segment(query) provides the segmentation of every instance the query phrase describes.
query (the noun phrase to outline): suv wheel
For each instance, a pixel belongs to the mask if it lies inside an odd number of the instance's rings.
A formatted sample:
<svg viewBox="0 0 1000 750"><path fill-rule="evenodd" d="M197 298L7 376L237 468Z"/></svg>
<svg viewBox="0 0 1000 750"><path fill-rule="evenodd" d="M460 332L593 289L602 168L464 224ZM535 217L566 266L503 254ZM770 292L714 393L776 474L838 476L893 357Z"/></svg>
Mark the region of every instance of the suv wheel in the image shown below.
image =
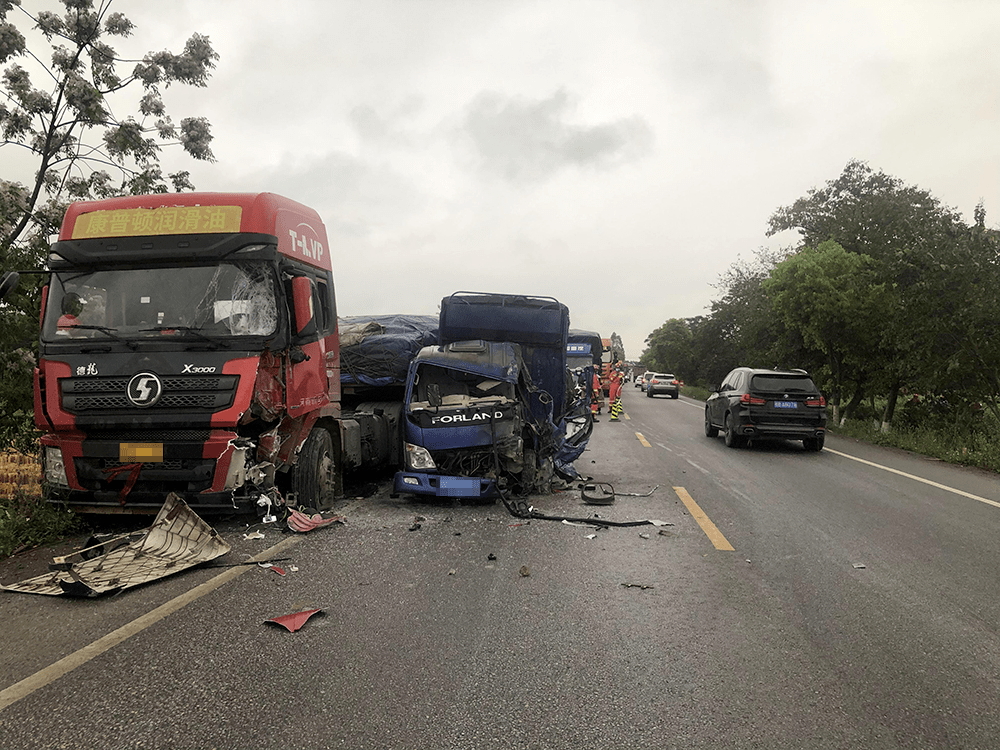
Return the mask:
<svg viewBox="0 0 1000 750"><path fill-rule="evenodd" d="M818 452L822 450L825 440L825 435L820 435L816 437L803 439L803 444L806 450L809 451Z"/></svg>
<svg viewBox="0 0 1000 750"><path fill-rule="evenodd" d="M726 416L724 437L725 443L729 448L740 448L744 445L745 439L737 433L736 428L735 419L731 412Z"/></svg>
<svg viewBox="0 0 1000 750"><path fill-rule="evenodd" d="M705 435L710 438L716 438L719 433L719 429L712 425L707 406L705 412L705 418L704 423Z"/></svg>

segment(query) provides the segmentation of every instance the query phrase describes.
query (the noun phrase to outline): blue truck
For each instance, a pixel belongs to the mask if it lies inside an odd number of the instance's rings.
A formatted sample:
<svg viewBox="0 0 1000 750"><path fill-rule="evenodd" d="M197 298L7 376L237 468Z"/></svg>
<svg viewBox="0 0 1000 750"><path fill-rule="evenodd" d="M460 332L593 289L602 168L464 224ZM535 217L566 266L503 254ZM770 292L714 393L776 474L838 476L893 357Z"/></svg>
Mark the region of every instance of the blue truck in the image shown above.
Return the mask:
<svg viewBox="0 0 1000 750"><path fill-rule="evenodd" d="M437 497L489 498L548 491L555 479L575 479L572 460L583 451L593 426L588 403L579 397L567 364L569 309L554 298L477 292L457 292L441 301L437 345L424 347L410 363L403 402L403 469L394 475L394 492Z"/></svg>

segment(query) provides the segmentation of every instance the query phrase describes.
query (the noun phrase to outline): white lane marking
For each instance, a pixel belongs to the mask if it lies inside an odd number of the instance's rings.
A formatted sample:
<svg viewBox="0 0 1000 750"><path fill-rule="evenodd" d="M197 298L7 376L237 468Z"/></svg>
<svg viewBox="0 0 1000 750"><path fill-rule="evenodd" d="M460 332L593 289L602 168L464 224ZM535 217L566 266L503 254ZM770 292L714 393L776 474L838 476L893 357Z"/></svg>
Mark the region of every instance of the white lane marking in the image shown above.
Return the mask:
<svg viewBox="0 0 1000 750"><path fill-rule="evenodd" d="M845 458L907 478L955 494L986 504L1000 508L1000 502L995 501L979 496L911 474L828 448L824 446L824 451Z"/></svg>
<svg viewBox="0 0 1000 750"><path fill-rule="evenodd" d="M697 470L707 475L710 474L708 470L698 465L689 459L685 459L687 463Z"/></svg>

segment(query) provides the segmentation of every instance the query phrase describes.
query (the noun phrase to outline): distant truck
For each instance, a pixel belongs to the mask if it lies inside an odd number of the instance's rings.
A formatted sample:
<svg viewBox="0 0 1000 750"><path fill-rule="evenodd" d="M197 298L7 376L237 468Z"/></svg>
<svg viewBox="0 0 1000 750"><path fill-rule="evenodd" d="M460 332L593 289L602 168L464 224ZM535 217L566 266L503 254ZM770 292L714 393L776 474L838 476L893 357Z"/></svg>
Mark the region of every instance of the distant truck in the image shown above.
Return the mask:
<svg viewBox="0 0 1000 750"><path fill-rule="evenodd" d="M595 393L594 384L594 376L601 372L602 341L598 333L573 328L569 332L567 348L567 364L577 383L577 388L582 388L590 398L592 413L600 413L603 406L603 399L599 388Z"/></svg>
<svg viewBox="0 0 1000 750"><path fill-rule="evenodd" d="M39 361L34 375L35 423L40 430L44 470L50 498L90 512L156 512L169 492L177 492L199 513L259 509L282 504L324 509L342 492L343 472L364 467L395 467L400 461L402 403L398 394L371 387L356 388L342 400L339 343L332 258L323 222L313 209L271 193L182 193L127 197L71 204L49 256L50 279L43 292Z"/></svg>
<svg viewBox="0 0 1000 750"><path fill-rule="evenodd" d="M572 460L582 451L593 427L588 404L578 400L567 365L569 309L553 298L459 291L441 301L437 345L424 348L411 362L404 399L404 466L394 477L394 492L426 496L485 498L547 491L556 473L573 478Z"/></svg>

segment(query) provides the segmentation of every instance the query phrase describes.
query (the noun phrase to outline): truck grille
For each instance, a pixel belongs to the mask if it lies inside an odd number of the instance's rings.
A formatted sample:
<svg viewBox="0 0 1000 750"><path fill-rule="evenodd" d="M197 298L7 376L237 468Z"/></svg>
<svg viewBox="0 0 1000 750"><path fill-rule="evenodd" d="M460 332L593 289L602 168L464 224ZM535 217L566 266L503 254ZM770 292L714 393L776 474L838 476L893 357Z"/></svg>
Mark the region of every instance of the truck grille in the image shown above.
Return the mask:
<svg viewBox="0 0 1000 750"><path fill-rule="evenodd" d="M163 393L155 405L139 408L128 399L126 392L130 377L103 378L95 377L61 379L60 384L63 408L71 414L90 414L152 411L158 413L173 411L219 411L232 405L239 377L235 375L174 377L162 378Z"/></svg>

